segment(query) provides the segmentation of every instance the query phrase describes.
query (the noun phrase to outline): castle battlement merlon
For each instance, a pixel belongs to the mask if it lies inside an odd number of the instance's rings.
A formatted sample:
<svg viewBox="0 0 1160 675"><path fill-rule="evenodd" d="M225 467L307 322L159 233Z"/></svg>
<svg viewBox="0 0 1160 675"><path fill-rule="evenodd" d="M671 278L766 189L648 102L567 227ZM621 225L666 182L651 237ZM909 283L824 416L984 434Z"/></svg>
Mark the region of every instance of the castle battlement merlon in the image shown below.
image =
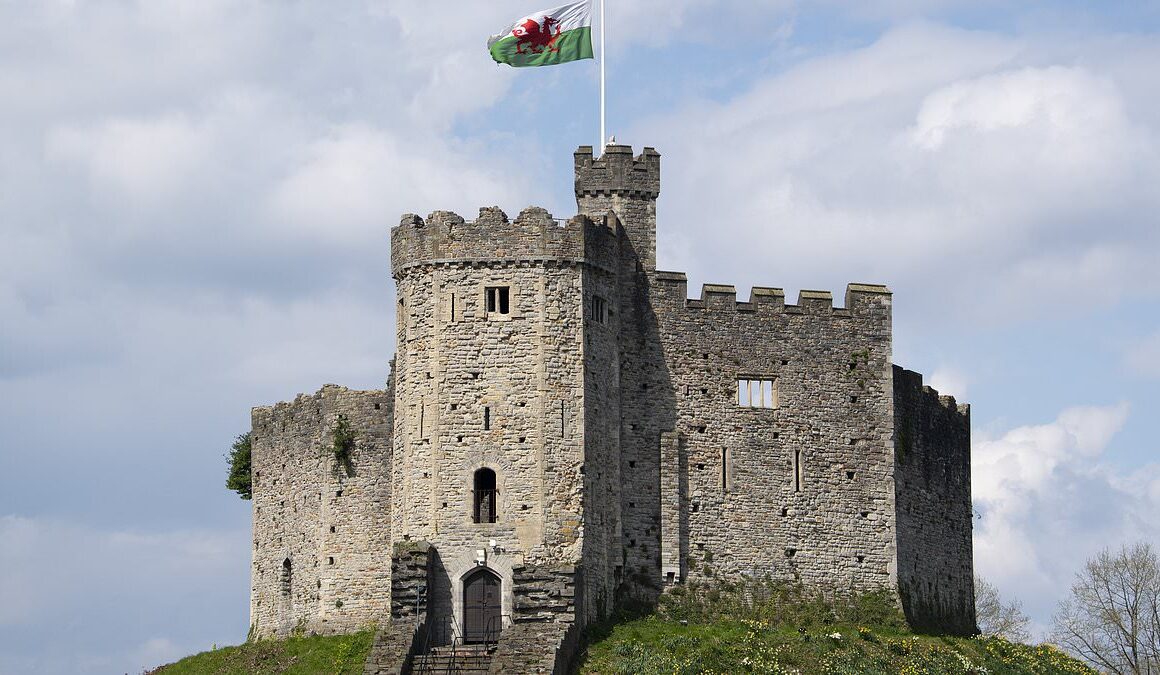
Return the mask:
<svg viewBox="0 0 1160 675"><path fill-rule="evenodd" d="M733 310L751 312L828 315L846 317L884 308L888 317L892 293L886 286L857 283L848 284L845 293L845 307L834 307L831 291L811 290L801 290L796 304L785 305L785 291L780 288L756 286L751 288L748 302L738 301L736 287L732 285L707 283L702 285L700 298L687 297L687 276L682 272L657 271L654 276L659 296L671 303L695 310Z"/></svg>
<svg viewBox="0 0 1160 675"><path fill-rule="evenodd" d="M640 155L633 157L631 146L623 145L607 145L601 158L594 158L592 146L580 146L574 154L575 172L575 188L577 196L596 195L629 195L656 199L660 192L660 155L654 148L645 147Z"/></svg>
<svg viewBox="0 0 1160 675"><path fill-rule="evenodd" d="M553 262L561 264L588 264L607 269L614 268L617 254L615 223L606 226L607 218L597 222L585 215L576 215L563 222L541 207L526 207L512 222L499 207L483 207L476 219L470 221L451 211L435 211L425 219L415 214L404 214L399 225L391 230L392 274L397 277L413 267L438 264L512 264Z"/></svg>

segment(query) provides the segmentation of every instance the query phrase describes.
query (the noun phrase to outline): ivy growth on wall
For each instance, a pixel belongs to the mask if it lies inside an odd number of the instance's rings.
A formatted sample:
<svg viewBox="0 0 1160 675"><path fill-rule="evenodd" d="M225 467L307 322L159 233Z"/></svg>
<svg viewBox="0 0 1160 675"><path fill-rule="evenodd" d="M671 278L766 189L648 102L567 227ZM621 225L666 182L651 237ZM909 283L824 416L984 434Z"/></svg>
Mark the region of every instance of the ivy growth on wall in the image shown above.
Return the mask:
<svg viewBox="0 0 1160 675"><path fill-rule="evenodd" d="M353 450L355 446L355 437L354 432L350 425L349 420L345 415L339 414L332 434L333 442L332 450L336 461L346 464L350 461Z"/></svg>

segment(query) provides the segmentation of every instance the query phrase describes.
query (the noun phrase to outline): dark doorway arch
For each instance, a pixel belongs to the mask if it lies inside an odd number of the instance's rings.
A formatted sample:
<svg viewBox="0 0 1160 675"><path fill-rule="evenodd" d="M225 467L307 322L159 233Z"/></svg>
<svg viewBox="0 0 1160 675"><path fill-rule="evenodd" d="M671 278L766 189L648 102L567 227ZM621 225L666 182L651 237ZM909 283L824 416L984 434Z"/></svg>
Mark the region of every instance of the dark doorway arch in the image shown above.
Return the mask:
<svg viewBox="0 0 1160 675"><path fill-rule="evenodd" d="M463 584L463 622L464 642L469 643L491 642L497 639L501 628L502 606L501 594L502 582L496 574L487 568L481 568L465 576Z"/></svg>
<svg viewBox="0 0 1160 675"><path fill-rule="evenodd" d="M473 479L473 521L477 523L494 523L498 521L496 474L492 469L482 468L475 471Z"/></svg>

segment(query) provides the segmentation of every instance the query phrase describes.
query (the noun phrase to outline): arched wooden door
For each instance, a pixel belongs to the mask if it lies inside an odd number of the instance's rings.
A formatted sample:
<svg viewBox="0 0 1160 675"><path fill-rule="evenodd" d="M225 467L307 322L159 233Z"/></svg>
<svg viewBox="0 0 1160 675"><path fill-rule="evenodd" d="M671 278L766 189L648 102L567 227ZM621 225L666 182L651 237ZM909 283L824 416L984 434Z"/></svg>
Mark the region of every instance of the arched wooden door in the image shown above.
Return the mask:
<svg viewBox="0 0 1160 675"><path fill-rule="evenodd" d="M478 643L497 639L501 626L502 607L501 602L501 579L487 568L482 568L465 577L463 586L464 602L464 638L466 643Z"/></svg>

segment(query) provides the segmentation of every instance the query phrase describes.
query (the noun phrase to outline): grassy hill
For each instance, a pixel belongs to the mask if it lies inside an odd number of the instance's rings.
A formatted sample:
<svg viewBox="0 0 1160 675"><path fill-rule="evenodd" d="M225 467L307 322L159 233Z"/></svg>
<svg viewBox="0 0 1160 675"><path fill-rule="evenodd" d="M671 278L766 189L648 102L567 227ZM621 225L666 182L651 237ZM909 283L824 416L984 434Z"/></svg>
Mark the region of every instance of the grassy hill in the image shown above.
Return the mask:
<svg viewBox="0 0 1160 675"><path fill-rule="evenodd" d="M584 675L731 675L745 673L819 675L1096 675L1095 671L1053 647L1016 644L1002 639L917 635L909 631L892 595L887 591L825 597L788 582L752 581L678 585L662 595L655 613L596 626L587 635L589 645L579 671ZM370 631L348 636L298 637L282 641L263 641L202 653L152 672L163 675L294 673L304 675L359 674L374 637Z"/></svg>
<svg viewBox="0 0 1160 675"><path fill-rule="evenodd" d="M1053 647L1016 644L997 638L967 638L918 636L896 628L842 624L804 630L752 620L730 621L685 625L653 616L617 625L590 646L581 673L585 675L678 675L747 673L821 675L941 675L1092 674L1096 672Z"/></svg>
<svg viewBox="0 0 1160 675"><path fill-rule="evenodd" d="M293 637L283 640L262 640L201 653L151 671L146 675L277 675L282 673L297 675L361 675L364 663L373 641L373 632L366 631L350 635Z"/></svg>

